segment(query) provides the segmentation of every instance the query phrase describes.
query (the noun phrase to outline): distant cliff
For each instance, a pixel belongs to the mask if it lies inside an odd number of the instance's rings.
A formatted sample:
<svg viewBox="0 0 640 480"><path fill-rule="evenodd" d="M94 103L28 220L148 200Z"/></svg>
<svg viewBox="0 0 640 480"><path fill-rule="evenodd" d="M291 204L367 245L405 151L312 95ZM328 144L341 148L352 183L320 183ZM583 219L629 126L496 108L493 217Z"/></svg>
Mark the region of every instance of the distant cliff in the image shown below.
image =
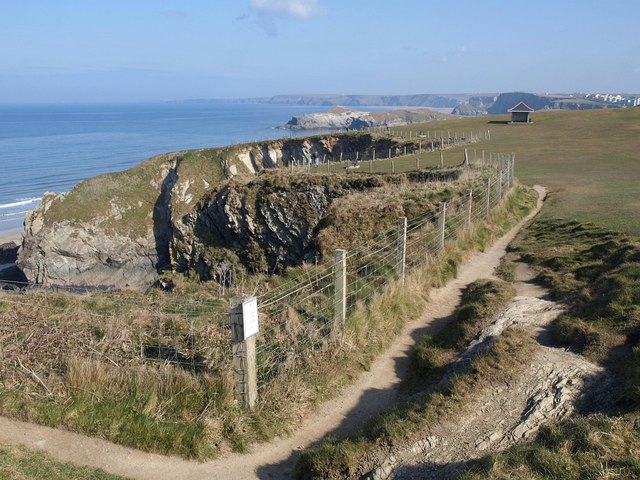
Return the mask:
<svg viewBox="0 0 640 480"><path fill-rule="evenodd" d="M469 98L466 102L462 102L455 107L452 112L453 115L472 116L487 115L487 111L496 101L498 97L496 96L475 96Z"/></svg>
<svg viewBox="0 0 640 480"><path fill-rule="evenodd" d="M416 123L422 123L450 118L449 115L427 109L405 110L396 110L372 112L366 112L337 107L327 112L295 116L286 124L278 128L301 130L334 129L359 129L371 127L392 127Z"/></svg>
<svg viewBox="0 0 640 480"><path fill-rule="evenodd" d="M535 110L556 109L572 110L583 109L589 109L614 108L621 105L608 104L570 95L542 95L523 92L510 92L508 93L503 93L495 97L485 96L474 96L456 106L452 112L455 115L491 115L506 114L510 108L522 101Z"/></svg>
<svg viewBox="0 0 640 480"><path fill-rule="evenodd" d="M184 100L183 103L260 103L290 105L349 106L353 107L362 106L390 106L449 108L455 107L459 102L456 98L432 94L398 95L364 95L305 94L301 95L280 95L269 97L233 99L196 99Z"/></svg>

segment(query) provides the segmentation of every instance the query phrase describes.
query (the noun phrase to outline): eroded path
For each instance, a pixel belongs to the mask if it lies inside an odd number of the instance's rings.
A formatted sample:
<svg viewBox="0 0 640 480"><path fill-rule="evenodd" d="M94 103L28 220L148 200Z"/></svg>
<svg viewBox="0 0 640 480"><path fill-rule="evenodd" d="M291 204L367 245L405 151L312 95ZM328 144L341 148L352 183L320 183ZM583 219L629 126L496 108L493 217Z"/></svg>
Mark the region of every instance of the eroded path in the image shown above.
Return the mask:
<svg viewBox="0 0 640 480"><path fill-rule="evenodd" d="M318 443L328 434L342 435L355 429L373 415L389 407L397 400L399 384L408 364L408 354L416 340L453 314L465 286L478 279L489 277L505 253L506 247L521 227L540 210L545 192L542 187L536 187L540 196L537 208L522 222L483 253L476 254L458 270L458 278L441 288L432 290L427 312L419 319L410 323L387 351L376 360L369 371L364 373L338 397L322 405L318 412L311 415L294 434L286 438L277 438L268 443L255 446L253 452L243 455L231 455L205 463L201 463L147 453L116 445L103 440L69 432L16 421L0 417L0 443L23 445L33 450L45 451L59 460L101 468L111 473L142 480L156 480L166 478L177 480L212 478L250 479L291 478L295 460L300 450Z"/></svg>
<svg viewBox="0 0 640 480"><path fill-rule="evenodd" d="M560 305L546 299L549 292L531 282L532 276L525 264L518 264L515 284L518 294L501 314L474 341L467 352L480 348L512 325L530 332L540 345L516 379L508 383L501 379L492 380L489 387L475 394L473 399L460 411L432 426L411 448L397 452L388 458L386 464L377 470L376 479L392 478L399 480L450 478L469 461L506 448L516 443L531 438L543 424L562 420L573 413L586 391L591 392L590 401L606 403L606 393L611 386L601 367L574 353L552 345L548 331L551 323L563 311Z"/></svg>

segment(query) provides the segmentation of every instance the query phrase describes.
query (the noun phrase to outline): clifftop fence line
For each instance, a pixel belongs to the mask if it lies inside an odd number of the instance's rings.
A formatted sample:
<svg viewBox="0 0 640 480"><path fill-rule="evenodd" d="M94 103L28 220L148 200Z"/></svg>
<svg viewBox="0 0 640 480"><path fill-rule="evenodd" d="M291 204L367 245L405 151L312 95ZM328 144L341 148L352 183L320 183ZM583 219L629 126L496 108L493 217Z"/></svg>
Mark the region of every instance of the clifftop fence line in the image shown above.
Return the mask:
<svg viewBox="0 0 640 480"><path fill-rule="evenodd" d="M415 218L399 218L396 227L382 233L349 251L339 250L334 258L317 265L310 265L295 277L260 295L252 302L257 311L237 309L244 302L236 301L230 311L223 301L198 299L178 299L162 302L152 296L142 301L79 294L72 302L60 295L35 288L27 295L4 293L0 295L0 312L9 308L33 313L39 320L21 325L0 324L0 350L3 356L0 379L17 372L33 381L44 394L50 394L47 377L65 374L61 361L71 346L72 336L61 334L62 325L80 308L95 319L95 323L73 323L75 341L79 342L84 355L118 368L155 363L166 367L173 365L198 373L234 372L236 398L241 405L251 408L268 397L274 384L285 381L297 372L307 368L342 341L341 333L354 314L391 283L403 284L405 276L437 259L448 243L453 243L464 237L469 230L484 222L513 186L515 154L488 154L474 157L478 162L495 167L495 175L485 178L483 186L442 205L436 212L426 212ZM245 324L245 320L253 321L256 316L260 332L251 334L256 325ZM34 363L34 358L47 360Z"/></svg>

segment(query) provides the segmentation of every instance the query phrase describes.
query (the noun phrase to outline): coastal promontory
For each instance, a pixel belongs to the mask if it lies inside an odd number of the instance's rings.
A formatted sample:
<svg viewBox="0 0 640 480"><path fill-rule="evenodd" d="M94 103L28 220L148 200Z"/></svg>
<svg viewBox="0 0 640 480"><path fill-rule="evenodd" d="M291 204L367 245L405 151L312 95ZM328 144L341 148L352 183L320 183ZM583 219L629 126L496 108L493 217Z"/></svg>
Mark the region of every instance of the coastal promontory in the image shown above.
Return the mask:
<svg viewBox="0 0 640 480"><path fill-rule="evenodd" d="M290 121L279 127L284 129L299 130L330 130L359 129L375 127L395 127L415 123L422 123L450 118L447 114L425 108L415 109L401 109L369 112L350 109L342 107L335 107L327 112L308 114L293 117Z"/></svg>

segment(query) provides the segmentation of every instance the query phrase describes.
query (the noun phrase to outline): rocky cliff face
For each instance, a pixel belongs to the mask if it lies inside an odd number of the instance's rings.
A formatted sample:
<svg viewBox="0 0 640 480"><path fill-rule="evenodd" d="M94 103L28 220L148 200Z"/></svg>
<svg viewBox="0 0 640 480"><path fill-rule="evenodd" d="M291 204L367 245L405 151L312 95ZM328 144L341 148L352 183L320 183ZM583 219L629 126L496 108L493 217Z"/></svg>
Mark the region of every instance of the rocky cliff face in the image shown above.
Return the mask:
<svg viewBox="0 0 640 480"><path fill-rule="evenodd" d="M453 109L452 114L456 115L471 116L480 116L488 114L487 109L493 105L497 99L497 97L491 96L475 96L470 98L465 102L461 103Z"/></svg>
<svg viewBox="0 0 640 480"><path fill-rule="evenodd" d="M356 192L380 186L380 177L290 176L278 172L257 174L276 166L310 162L312 158L338 159L342 152L347 158L357 151L362 155L375 149L398 154L405 146L387 138L363 134L292 139L225 148L174 153L155 157L128 171L105 175L83 182L65 195L47 194L38 208L26 217L22 244L17 263L30 282L49 285L125 288L143 288L153 283L165 267L195 272L203 279L215 278L224 280L222 272L233 266L251 271L273 271L288 265L296 265L315 254L314 234L334 200ZM431 178L416 178L414 182L423 182ZM408 141L408 151L417 146Z"/></svg>
<svg viewBox="0 0 640 480"><path fill-rule="evenodd" d="M38 208L26 215L22 246L19 253L17 264L30 282L49 285L70 286L86 286L125 289L149 285L156 279L161 268L169 263L168 250L171 238L170 205L169 199L176 180L176 168L178 163L174 161L162 167L152 182L158 185L159 191L154 202L150 204L141 190L139 200L126 203L115 194L108 203L108 213L102 216L100 211L89 217L73 216L57 220L59 212L66 202L74 203L74 192L70 192L71 198L66 195L46 194ZM134 229L127 220L137 223ZM90 202L92 198L83 198L84 201Z"/></svg>
<svg viewBox="0 0 640 480"><path fill-rule="evenodd" d="M352 180L320 175L297 177L289 177L276 174L264 174L249 183L231 181L218 191L213 191L203 197L176 233L172 246L172 255L176 269L180 271L195 271L201 279L222 279L222 272L225 268L242 266L251 272L271 272L279 270L286 266L297 265L315 256L314 233L334 200L353 191L380 186L383 182L379 179L372 178Z"/></svg>

